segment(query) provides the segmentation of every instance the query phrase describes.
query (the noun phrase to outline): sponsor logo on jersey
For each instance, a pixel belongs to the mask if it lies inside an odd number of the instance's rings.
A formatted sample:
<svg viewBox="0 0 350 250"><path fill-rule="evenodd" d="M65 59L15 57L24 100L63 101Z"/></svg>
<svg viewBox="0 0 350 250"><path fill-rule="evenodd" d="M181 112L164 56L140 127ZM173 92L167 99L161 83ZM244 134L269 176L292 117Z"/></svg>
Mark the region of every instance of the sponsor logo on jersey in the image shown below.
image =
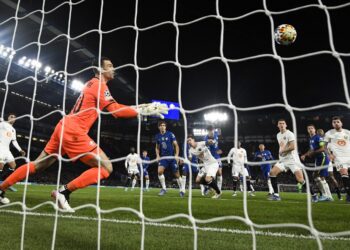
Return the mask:
<svg viewBox="0 0 350 250"><path fill-rule="evenodd" d="M346 145L346 141L344 140L340 140L342 139L338 140L337 139L337 144L340 146L345 146Z"/></svg>

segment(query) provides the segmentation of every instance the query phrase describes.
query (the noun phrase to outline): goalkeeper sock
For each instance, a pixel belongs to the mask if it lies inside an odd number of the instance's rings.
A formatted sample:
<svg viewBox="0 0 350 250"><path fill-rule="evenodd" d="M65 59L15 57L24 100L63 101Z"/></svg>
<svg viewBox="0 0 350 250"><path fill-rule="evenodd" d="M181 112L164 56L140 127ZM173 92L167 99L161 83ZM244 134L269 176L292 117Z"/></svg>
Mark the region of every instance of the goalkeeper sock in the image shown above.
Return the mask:
<svg viewBox="0 0 350 250"><path fill-rule="evenodd" d="M223 179L221 174L220 176L217 176L217 185L220 190L222 189L222 183Z"/></svg>
<svg viewBox="0 0 350 250"><path fill-rule="evenodd" d="M136 181L135 177L132 181L132 188L133 190L135 186L137 181Z"/></svg>
<svg viewBox="0 0 350 250"><path fill-rule="evenodd" d="M67 184L67 189L72 192L78 189L84 188L92 184L96 184L98 181L98 175L100 171L100 179L106 179L110 175L108 171L102 167L100 169L97 167L96 167L88 169L79 176Z"/></svg>
<svg viewBox="0 0 350 250"><path fill-rule="evenodd" d="M273 176L270 176L270 178L272 186L274 192L273 193L277 195L278 196L279 196L277 182L277 177Z"/></svg>
<svg viewBox="0 0 350 250"><path fill-rule="evenodd" d="M150 181L149 179L146 179L146 189L150 188L149 187Z"/></svg>
<svg viewBox="0 0 350 250"><path fill-rule="evenodd" d="M30 163L23 164L23 165L16 169L14 173L4 180L0 186L0 190L4 191L9 187L17 183L17 182L22 180L26 177L27 173L27 165L29 168L29 175L34 174L36 171L34 162L30 162Z"/></svg>
<svg viewBox="0 0 350 250"><path fill-rule="evenodd" d="M159 180L162 187L162 189L166 190L165 179L164 175L162 174L163 175L158 175Z"/></svg>

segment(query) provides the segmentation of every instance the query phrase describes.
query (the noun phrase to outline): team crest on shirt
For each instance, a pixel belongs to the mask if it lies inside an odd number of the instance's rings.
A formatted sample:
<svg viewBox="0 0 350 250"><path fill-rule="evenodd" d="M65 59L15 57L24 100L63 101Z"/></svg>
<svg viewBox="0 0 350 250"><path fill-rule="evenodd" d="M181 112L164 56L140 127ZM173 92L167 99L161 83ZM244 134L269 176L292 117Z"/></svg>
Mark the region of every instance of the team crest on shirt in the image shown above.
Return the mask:
<svg viewBox="0 0 350 250"><path fill-rule="evenodd" d="M344 136L344 139L347 140L350 138L348 136Z"/></svg>

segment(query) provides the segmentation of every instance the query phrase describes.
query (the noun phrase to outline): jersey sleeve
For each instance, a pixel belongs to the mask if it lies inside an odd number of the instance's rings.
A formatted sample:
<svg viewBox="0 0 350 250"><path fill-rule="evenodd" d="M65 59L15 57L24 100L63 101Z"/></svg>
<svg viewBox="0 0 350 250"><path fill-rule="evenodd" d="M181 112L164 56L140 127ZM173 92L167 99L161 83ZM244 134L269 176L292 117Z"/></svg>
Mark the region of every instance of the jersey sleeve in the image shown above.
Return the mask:
<svg viewBox="0 0 350 250"><path fill-rule="evenodd" d="M176 138L174 134L172 133L170 134L171 142L177 141L176 140Z"/></svg>
<svg viewBox="0 0 350 250"><path fill-rule="evenodd" d="M129 106L117 103L114 99L110 93L108 86L105 84L101 84L99 99L99 102L101 110L103 109L107 109L113 116L117 118L119 117L123 118L127 118L136 117L138 113L135 109Z"/></svg>
<svg viewBox="0 0 350 250"><path fill-rule="evenodd" d="M294 133L293 133L290 131L289 130L288 137L288 142L292 142L295 141L295 137Z"/></svg>

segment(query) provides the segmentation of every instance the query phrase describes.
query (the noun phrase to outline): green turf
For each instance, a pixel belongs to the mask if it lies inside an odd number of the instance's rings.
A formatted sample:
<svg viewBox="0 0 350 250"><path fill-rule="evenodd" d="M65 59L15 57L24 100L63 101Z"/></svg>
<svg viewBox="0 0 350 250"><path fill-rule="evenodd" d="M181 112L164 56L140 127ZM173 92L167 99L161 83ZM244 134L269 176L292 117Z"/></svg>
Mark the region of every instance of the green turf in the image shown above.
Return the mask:
<svg viewBox="0 0 350 250"><path fill-rule="evenodd" d="M297 223L308 225L306 195L293 193L281 193L283 201L279 202L266 201L266 193L257 193L257 197L248 197L248 216L252 222L261 225L277 223ZM71 215L59 213L55 245L55 249L97 249L98 227L97 214L95 208L84 208ZM109 213L101 215L101 249L140 249L142 228L138 215L130 211L114 211ZM208 230L198 230L198 249L252 249L252 236L249 232L250 227L240 220L231 219L222 221L209 223L197 223L198 227ZM145 249L193 249L194 239L194 233L191 222L186 218L176 218L156 224L145 224ZM294 227L289 228L281 227L267 229L255 228L260 234L256 235L257 249L318 249L316 239L305 238L310 235L308 230ZM24 249L51 249L55 219L54 215L55 211L50 205L44 205L26 216L24 236ZM192 202L192 213L195 218L204 220L224 216L237 216L244 217L242 194L237 197L231 197L231 192L224 192L221 200L215 200L201 196L198 190L194 190ZM350 231L350 204L337 201L312 204L313 223L317 230L324 232ZM156 196L159 190L154 189L149 192L145 193L142 205L144 214L147 218L156 219L177 214L189 214L188 197L180 198L177 191L171 190L163 197ZM0 207L0 226L3 237L0 249L20 249L23 219L23 215L14 211L22 211L19 205L7 207ZM119 207L128 207L140 211L140 195L139 190L125 192L122 188L101 188L100 197L100 206L104 211ZM50 192L53 186L28 186L26 201L27 206L31 208L43 202L50 200ZM75 207L90 203L96 204L96 188L90 187L71 194L71 206ZM323 249L350 249L350 237L335 240L322 239ZM7 197L13 202L23 200L23 186L17 185L18 192L8 192ZM289 237L276 235L278 232L288 234ZM262 234L269 232L276 234ZM294 235L299 237L290 238Z"/></svg>

